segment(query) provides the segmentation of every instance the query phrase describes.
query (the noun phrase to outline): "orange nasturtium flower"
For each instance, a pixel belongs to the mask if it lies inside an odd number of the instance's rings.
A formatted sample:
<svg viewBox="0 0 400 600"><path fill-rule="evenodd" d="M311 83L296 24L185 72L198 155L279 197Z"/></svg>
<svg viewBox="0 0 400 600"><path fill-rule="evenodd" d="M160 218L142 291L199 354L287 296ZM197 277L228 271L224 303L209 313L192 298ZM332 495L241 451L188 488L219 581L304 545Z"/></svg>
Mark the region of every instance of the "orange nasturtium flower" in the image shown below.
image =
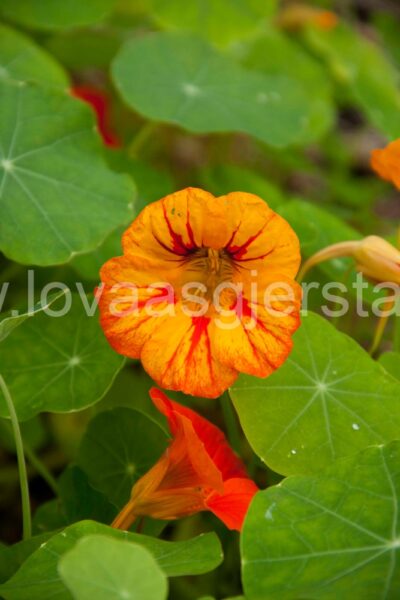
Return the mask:
<svg viewBox="0 0 400 600"><path fill-rule="evenodd" d="M384 149L374 149L371 154L371 166L379 176L383 179L391 182L400 190L400 138L388 144Z"/></svg>
<svg viewBox="0 0 400 600"><path fill-rule="evenodd" d="M241 371L260 377L268 376L285 361L292 347L291 337L299 324L301 288L294 280L300 261L299 243L296 235L286 221L269 208L265 202L255 195L237 191L218 198L198 188L187 188L148 205L125 232L122 241L124 256L110 259L101 269L102 286L99 290L100 300L101 324L110 343L116 351L132 358L140 358L145 369L157 384L166 389L179 390L189 394L213 398L217 397L233 383Z"/></svg>
<svg viewBox="0 0 400 600"><path fill-rule="evenodd" d="M169 399L158 389L152 388L150 395L158 410L167 417L172 439L169 446L156 464L141 478L133 486L130 500L115 519L111 526L121 529L128 529L137 517L148 516L159 519L171 520L191 515L201 511L211 511L230 529L240 530L249 505L258 488L246 473L243 463L230 448L222 431L195 412Z"/></svg>

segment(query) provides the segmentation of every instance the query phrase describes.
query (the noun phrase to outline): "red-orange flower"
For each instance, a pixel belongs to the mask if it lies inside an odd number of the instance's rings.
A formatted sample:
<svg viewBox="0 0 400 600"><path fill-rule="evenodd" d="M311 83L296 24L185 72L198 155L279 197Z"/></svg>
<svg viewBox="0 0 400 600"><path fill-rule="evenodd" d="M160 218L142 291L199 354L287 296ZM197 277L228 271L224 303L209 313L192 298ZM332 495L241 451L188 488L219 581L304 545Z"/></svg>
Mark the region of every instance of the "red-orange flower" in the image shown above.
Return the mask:
<svg viewBox="0 0 400 600"><path fill-rule="evenodd" d="M120 147L121 144L117 136L110 125L109 102L107 97L104 92L91 86L74 86L71 90L72 95L84 101L92 107L96 115L98 130L105 144L106 145L112 147Z"/></svg>
<svg viewBox="0 0 400 600"><path fill-rule="evenodd" d="M268 207L264 201L252 194L236 192L217 198L200 189L188 188L147 206L126 231L122 240L124 256L111 259L101 269L102 288L100 300L101 324L111 345L120 353L133 358L140 358L146 371L162 387L205 397L216 397L234 382L240 371L261 377L268 376L285 361L292 347L291 336L298 326L301 290L294 280L300 261L299 243L296 235L286 221Z"/></svg>
<svg viewBox="0 0 400 600"><path fill-rule="evenodd" d="M159 460L133 487L130 500L112 523L114 528L128 529L137 517L144 516L168 520L180 518L207 510L215 514L228 528L240 530L249 505L258 488L247 475L243 463L230 448L222 431L195 412L169 399L159 390L154 388L149 392L155 405L167 418L172 438L169 446Z"/></svg>
<svg viewBox="0 0 400 600"><path fill-rule="evenodd" d="M400 138L388 144L384 149L374 149L371 153L371 166L379 176L383 179L391 182L400 190Z"/></svg>

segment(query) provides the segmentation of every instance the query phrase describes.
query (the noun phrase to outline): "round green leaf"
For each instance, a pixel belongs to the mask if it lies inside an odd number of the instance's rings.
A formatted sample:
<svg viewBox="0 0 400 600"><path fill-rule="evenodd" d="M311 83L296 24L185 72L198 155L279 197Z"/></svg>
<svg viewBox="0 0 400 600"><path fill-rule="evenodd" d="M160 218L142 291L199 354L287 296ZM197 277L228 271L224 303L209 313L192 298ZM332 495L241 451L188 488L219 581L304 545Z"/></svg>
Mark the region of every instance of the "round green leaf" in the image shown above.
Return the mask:
<svg viewBox="0 0 400 600"><path fill-rule="evenodd" d="M179 542L170 542L140 534L127 533L92 521L82 521L70 526L43 543L25 561L18 570L5 585L0 586L0 595L7 600L31 600L35 598L46 600L56 596L60 600L70 600L71 596L61 580L57 571L57 567L60 557L73 548L78 540L89 535L105 535L116 540L121 540L138 544L150 552L166 575L170 577L201 574L216 568L222 562L222 549L217 536L213 533L198 536L194 538Z"/></svg>
<svg viewBox="0 0 400 600"><path fill-rule="evenodd" d="M284 76L267 76L254 71L247 71L214 49L201 39L182 34L156 33L127 42L121 49L112 65L112 73L115 84L127 104L146 117L158 121L177 124L190 131L199 133L214 132L244 132L274 146L284 146L301 138L307 127L309 112L309 101L303 89L292 80Z"/></svg>
<svg viewBox="0 0 400 600"><path fill-rule="evenodd" d="M126 176L113 173L106 165L102 156L99 138L94 131L93 116L88 106L64 93L41 89L33 85L21 85L4 81L0 85L0 248L6 256L18 262L29 264L47 265L66 262L75 254L93 249L117 226L127 221L132 213L130 204L135 196L132 181Z"/></svg>
<svg viewBox="0 0 400 600"><path fill-rule="evenodd" d="M240 376L230 392L246 436L255 451L269 467L281 474L305 474L318 471L329 465L336 458L350 455L374 443L384 443L397 439L400 429L400 384L389 375L352 339L336 330L332 325L320 316L311 313L303 317L301 326L294 336L294 349L284 365L265 380L245 375Z"/></svg>
<svg viewBox="0 0 400 600"><path fill-rule="evenodd" d="M303 598L318 600L354 600L398 599L400 587L400 530L398 516L398 507L400 499L400 443L395 442L387 446L369 448L359 455L338 462L320 476L290 477L277 486L257 494L246 517L241 543L242 549L244 590L247 600L296 600Z"/></svg>
<svg viewBox="0 0 400 600"><path fill-rule="evenodd" d="M37 29L61 29L86 25L102 20L114 7L116 0L91 0L87 3L80 0L69 0L61 2L57 0L20 0L16 1L10 0L2 0L0 10L0 14L6 18L21 24L27 27Z"/></svg>
<svg viewBox="0 0 400 600"><path fill-rule="evenodd" d="M58 571L65 585L71 592L76 600L90 600L94 598L98 600L164 600L167 595L167 579L149 552L137 544L115 539L102 535L90 535L79 540L75 547L64 555L60 561Z"/></svg>
<svg viewBox="0 0 400 600"><path fill-rule="evenodd" d="M90 484L105 495L117 508L121 508L128 501L133 484L153 466L166 448L167 442L167 436L163 429L151 419L138 411L122 407L99 413L90 423L81 444L77 460L78 464L88 476Z"/></svg>
<svg viewBox="0 0 400 600"><path fill-rule="evenodd" d="M69 412L81 409L98 401L106 392L123 364L124 359L113 351L106 340L96 318L87 316L82 304L82 299L77 295L73 295L72 305L65 315L56 317L43 312L27 320L6 339L0 344L0 358L1 372L9 387L19 419L26 420L43 411L62 412ZM60 311L68 307L66 295L51 307L51 311ZM0 416L8 416L7 405L0 395Z"/></svg>
<svg viewBox="0 0 400 600"><path fill-rule="evenodd" d="M21 33L3 25L0 25L0 78L8 78L20 81L34 81L46 85L55 86L67 89L69 82L66 74L58 63L53 58L26 36Z"/></svg>

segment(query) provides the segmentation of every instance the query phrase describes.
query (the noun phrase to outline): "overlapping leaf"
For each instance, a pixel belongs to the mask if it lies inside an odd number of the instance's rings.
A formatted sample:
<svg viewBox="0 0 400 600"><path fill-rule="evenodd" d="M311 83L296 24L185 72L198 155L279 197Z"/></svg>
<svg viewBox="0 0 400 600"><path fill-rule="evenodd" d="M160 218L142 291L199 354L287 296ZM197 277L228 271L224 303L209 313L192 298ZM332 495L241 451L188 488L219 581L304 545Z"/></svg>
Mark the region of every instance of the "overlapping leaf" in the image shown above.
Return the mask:
<svg viewBox="0 0 400 600"><path fill-rule="evenodd" d="M307 129L310 109L308 96L300 85L288 77L277 75L269 76L256 72L246 70L215 50L201 39L184 34L157 33L127 42L114 60L112 70L114 82L126 103L141 114L153 120L176 124L190 131L199 133L214 132L245 132L273 146L284 146L299 140Z"/></svg>
<svg viewBox="0 0 400 600"><path fill-rule="evenodd" d="M95 317L88 317L85 311L80 297L73 295L71 309L62 316L55 317L43 312L27 320L21 325L6 339L0 344L0 356L1 372L10 389L19 419L26 420L42 411L68 412L80 409L95 403L105 394L125 360L111 349ZM51 311L61 311L65 305L65 296L52 305ZM0 397L0 416L9 416L4 399Z"/></svg>
<svg viewBox="0 0 400 600"><path fill-rule="evenodd" d="M3 25L0 25L0 78L8 78L20 81L35 81L41 84L55 86L67 89L69 84L67 75L54 59L26 36L21 33Z"/></svg>
<svg viewBox="0 0 400 600"><path fill-rule="evenodd" d="M395 442L386 446L372 447L349 459L339 461L320 476L290 477L279 485L259 493L255 498L247 515L242 536L243 577L245 594L248 600L296 600L300 598L323 600L362 598L366 600L388 600L397 598L400 590L400 525L398 517L398 506L400 499L400 443Z"/></svg>
<svg viewBox="0 0 400 600"><path fill-rule="evenodd" d="M132 213L134 194L133 184L127 176L116 174L108 169L100 153L100 142L94 131L93 115L88 107L64 93L42 89L33 84L21 85L3 80L0 85L0 248L5 255L14 260L27 264L49 265L65 262L75 254L93 249L117 226L127 221Z"/></svg>
<svg viewBox="0 0 400 600"><path fill-rule="evenodd" d="M126 600L165 600L167 596L167 579L149 551L137 544L111 538L104 535L89 535L80 539L74 547L61 558L58 569L61 578L76 600L87 600L92 597L98 600L118 600L122 598Z"/></svg>
<svg viewBox="0 0 400 600"><path fill-rule="evenodd" d="M123 540L139 544L151 553L161 568L167 576L175 576L200 574L216 568L222 560L222 553L220 544L217 537L214 533L204 535L182 542L168 542L139 534L123 532L92 521L83 521L68 527L45 542L25 561L19 569L6 584L0 586L0 594L7 600L30 600L35 596L44 600L56 595L61 600L68 600L72 597L65 587L57 572L58 561L66 552L73 548L77 541L83 537L94 534L105 535L116 540Z"/></svg>
<svg viewBox="0 0 400 600"><path fill-rule="evenodd" d="M167 444L167 437L165 431L155 422L145 415L135 410L122 407L99 413L90 423L79 450L78 464L87 475L92 486L106 496L116 507L121 508L128 501L133 484L154 465L165 449Z"/></svg>
<svg viewBox="0 0 400 600"><path fill-rule="evenodd" d="M279 473L287 475L312 473L321 470L337 458L350 455L372 444L382 444L398 438L400 427L400 384L385 371L352 339L339 332L323 318L310 313L302 318L302 325L294 337L294 349L285 364L265 380L245 375L241 375L230 391L246 436L253 448L266 464Z"/></svg>

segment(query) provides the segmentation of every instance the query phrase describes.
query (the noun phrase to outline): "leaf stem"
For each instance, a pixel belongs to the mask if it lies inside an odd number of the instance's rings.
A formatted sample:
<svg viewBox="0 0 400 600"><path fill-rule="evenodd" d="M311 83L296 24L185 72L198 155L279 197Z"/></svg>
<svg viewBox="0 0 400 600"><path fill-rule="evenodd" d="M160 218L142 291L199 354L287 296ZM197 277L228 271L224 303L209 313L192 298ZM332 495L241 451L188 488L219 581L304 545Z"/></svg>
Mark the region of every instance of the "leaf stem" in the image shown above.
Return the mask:
<svg viewBox="0 0 400 600"><path fill-rule="evenodd" d="M30 446L24 444L24 448L26 457L32 466L39 475L45 480L48 485L52 490L57 497L59 493L57 482L47 467L35 453Z"/></svg>
<svg viewBox="0 0 400 600"><path fill-rule="evenodd" d="M25 540L30 538L32 534L29 488L22 438L18 420L13 401L11 395L2 375L0 375L0 389L4 396L7 405L11 420L16 450L18 466L22 505L23 527L23 539Z"/></svg>

